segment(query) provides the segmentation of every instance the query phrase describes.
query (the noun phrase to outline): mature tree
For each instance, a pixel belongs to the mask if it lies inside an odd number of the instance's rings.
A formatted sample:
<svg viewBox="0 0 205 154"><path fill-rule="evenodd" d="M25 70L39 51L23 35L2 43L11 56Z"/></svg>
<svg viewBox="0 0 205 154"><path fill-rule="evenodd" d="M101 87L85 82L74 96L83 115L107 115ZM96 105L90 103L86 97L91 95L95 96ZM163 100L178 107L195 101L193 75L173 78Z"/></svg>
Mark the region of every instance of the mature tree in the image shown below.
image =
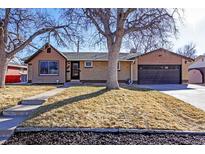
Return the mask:
<svg viewBox="0 0 205 154"><path fill-rule="evenodd" d="M142 45L151 38L151 42L155 41L155 45L160 42L162 43L167 42L168 38L177 32L176 24L176 20L179 14L179 9L162 9L164 8L142 9L131 8L125 9L121 8L115 9L111 9L105 8L107 9L87 9L77 10L77 13L80 14L81 20L84 14L86 23L88 23L88 28L93 29L92 26L96 27L95 28L95 32L99 39L95 39L95 42L105 42L108 50L108 68L107 89L118 89L119 87L117 73L117 68L118 56L123 43L126 43L127 41L134 40ZM83 26L86 24L82 24ZM79 13L82 12L82 14Z"/></svg>
<svg viewBox="0 0 205 154"><path fill-rule="evenodd" d="M184 47L178 49L177 52L179 54L186 56L186 57L195 58L196 56L197 51L196 50L196 45L195 44L191 42L191 43L184 45Z"/></svg>
<svg viewBox="0 0 205 154"><path fill-rule="evenodd" d="M64 35L66 32L68 37L71 35L69 25L64 25L61 23L57 22L46 13L45 10L39 9L12 9L6 8L8 9L0 9L0 87L4 87L5 85L5 75L7 70L7 66L9 62L16 54L24 49L29 45L31 45L32 41L39 36L43 36L49 39L52 35L53 36L57 39L58 43L63 42L61 37L60 36L61 31L60 30L64 29ZM44 35L47 34L46 36Z"/></svg>
<svg viewBox="0 0 205 154"><path fill-rule="evenodd" d="M172 42L166 39L162 39L160 35L154 35L146 36L139 34L138 36L134 35L136 36L131 38L126 38L127 40L124 46L126 47L124 48L133 48L139 53L143 54L154 50L160 48L172 49L173 45Z"/></svg>

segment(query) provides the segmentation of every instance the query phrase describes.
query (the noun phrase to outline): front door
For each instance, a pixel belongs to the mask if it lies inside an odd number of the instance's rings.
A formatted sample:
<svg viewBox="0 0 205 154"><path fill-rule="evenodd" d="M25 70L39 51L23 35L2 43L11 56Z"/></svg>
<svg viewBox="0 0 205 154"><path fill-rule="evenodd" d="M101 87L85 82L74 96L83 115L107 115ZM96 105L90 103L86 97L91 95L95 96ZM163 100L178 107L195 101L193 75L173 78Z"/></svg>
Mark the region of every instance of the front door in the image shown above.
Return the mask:
<svg viewBox="0 0 205 154"><path fill-rule="evenodd" d="M80 65L79 61L74 61L72 62L71 63L71 79L79 80L80 78L80 67L79 63Z"/></svg>

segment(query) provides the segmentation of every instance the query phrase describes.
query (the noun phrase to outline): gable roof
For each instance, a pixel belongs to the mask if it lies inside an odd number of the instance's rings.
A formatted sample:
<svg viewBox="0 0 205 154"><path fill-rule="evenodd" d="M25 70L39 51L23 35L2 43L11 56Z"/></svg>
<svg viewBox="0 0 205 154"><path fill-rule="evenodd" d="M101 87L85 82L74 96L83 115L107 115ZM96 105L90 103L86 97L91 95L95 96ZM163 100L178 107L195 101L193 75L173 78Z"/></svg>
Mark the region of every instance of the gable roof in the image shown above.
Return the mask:
<svg viewBox="0 0 205 154"><path fill-rule="evenodd" d="M61 52L59 51L51 45L47 43L35 53L32 56L25 58L24 62L27 63L29 62L47 48L47 47L51 47L52 48L67 60L98 60L108 60L108 53L104 52L78 52L80 53L74 52ZM136 53L119 53L119 55L118 59L121 61L132 61L134 57L136 57L140 54Z"/></svg>
<svg viewBox="0 0 205 154"><path fill-rule="evenodd" d="M205 55L199 55L199 56L195 58L195 62L196 61L200 60L204 58L205 60Z"/></svg>
<svg viewBox="0 0 205 154"><path fill-rule="evenodd" d="M63 53L67 58L69 60L108 60L108 53L104 52L78 52L80 53L72 52L63 52ZM138 54L136 53L119 53L119 55L118 59L122 61L124 60L127 61L132 60L132 58L138 56Z"/></svg>
<svg viewBox="0 0 205 154"><path fill-rule="evenodd" d="M106 61L108 60L108 53L104 52L78 52L80 53L74 52L62 52L58 51L58 50L48 43L47 43L35 53L32 56L25 58L25 63L27 63L33 59L35 57L41 53L45 49L49 47L53 48L54 50L64 58L67 60L72 60L70 61L79 60L91 60L95 61L99 60ZM121 61L131 61L138 57L144 56L154 52L161 51L169 52L170 53L192 61L194 61L194 59L181 55L163 48L160 48L143 54L135 53L119 53L119 55L118 59Z"/></svg>
<svg viewBox="0 0 205 154"><path fill-rule="evenodd" d="M43 50L49 47L53 48L54 50L64 58L67 59L65 55L61 52L59 51L51 45L48 43L47 42L44 46L39 49L39 50L29 57L26 57L24 61L24 63L28 63L29 62L38 55L42 52L45 51Z"/></svg>
<svg viewBox="0 0 205 154"><path fill-rule="evenodd" d="M170 53L174 55L179 56L185 59L193 61L195 60L189 57L187 57L183 55L173 52L163 48L160 48L155 50L139 55L138 57L147 55L154 52L160 51L164 51Z"/></svg>

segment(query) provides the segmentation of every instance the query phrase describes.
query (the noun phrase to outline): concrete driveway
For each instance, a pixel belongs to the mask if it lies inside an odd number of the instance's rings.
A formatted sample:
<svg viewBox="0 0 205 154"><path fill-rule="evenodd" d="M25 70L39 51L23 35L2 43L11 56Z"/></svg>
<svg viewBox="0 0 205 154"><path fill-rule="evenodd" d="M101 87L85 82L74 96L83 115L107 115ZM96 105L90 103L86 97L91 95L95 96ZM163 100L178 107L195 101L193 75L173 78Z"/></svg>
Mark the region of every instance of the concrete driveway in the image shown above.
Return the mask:
<svg viewBox="0 0 205 154"><path fill-rule="evenodd" d="M188 84L189 85L181 84L165 84L163 85L137 85L137 87L152 89L157 90L164 93L175 97L188 103L192 104L192 105L205 111L205 84L204 86L200 85Z"/></svg>

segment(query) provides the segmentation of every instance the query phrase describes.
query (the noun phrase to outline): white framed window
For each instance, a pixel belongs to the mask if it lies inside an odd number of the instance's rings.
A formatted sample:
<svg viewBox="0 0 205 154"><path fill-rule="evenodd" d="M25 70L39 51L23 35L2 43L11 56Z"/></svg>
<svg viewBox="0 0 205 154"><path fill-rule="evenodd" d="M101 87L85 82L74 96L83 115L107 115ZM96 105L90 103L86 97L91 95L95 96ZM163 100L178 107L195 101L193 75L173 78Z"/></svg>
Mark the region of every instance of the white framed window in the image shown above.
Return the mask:
<svg viewBox="0 0 205 154"><path fill-rule="evenodd" d="M120 71L120 62L118 62L117 65L117 70Z"/></svg>
<svg viewBox="0 0 205 154"><path fill-rule="evenodd" d="M84 61L84 67L87 68L92 68L93 66L93 61Z"/></svg>
<svg viewBox="0 0 205 154"><path fill-rule="evenodd" d="M57 61L39 61L39 74L42 75L58 75L59 73L59 62Z"/></svg>

